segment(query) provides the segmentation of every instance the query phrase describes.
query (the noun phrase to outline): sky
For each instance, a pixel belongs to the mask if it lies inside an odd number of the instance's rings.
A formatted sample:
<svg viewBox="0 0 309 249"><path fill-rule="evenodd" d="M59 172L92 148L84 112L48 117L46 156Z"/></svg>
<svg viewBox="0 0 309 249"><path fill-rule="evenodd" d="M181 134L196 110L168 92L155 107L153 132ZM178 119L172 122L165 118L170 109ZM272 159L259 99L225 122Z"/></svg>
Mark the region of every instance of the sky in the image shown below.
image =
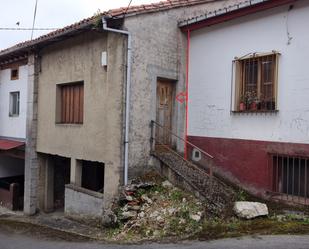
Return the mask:
<svg viewBox="0 0 309 249"><path fill-rule="evenodd" d="M129 0L38 0L37 12L35 26L37 28L60 28L91 16L98 12L100 10L102 12L114 8L123 7L127 7L129 3ZM31 36L31 31L15 31L1 30L4 28L31 28L34 14L35 0L1 0L0 32L0 50L7 48L23 41L30 40ZM158 0L132 0L131 6L134 5L146 4L160 1ZM34 31L34 38L41 35L51 31Z"/></svg>

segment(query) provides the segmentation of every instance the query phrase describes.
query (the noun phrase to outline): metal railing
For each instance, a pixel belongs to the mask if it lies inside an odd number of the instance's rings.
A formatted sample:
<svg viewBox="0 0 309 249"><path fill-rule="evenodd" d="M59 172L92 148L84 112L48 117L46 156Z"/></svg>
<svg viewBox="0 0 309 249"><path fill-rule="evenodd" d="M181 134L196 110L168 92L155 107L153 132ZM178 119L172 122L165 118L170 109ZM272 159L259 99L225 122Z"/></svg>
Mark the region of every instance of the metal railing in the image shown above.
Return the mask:
<svg viewBox="0 0 309 249"><path fill-rule="evenodd" d="M209 176L213 176L213 162L214 157L213 156L197 146L174 133L173 131L152 120L150 125L151 127L151 140L150 138L151 146L151 151L158 151L164 149L176 155L188 163L195 167L199 166L199 170L204 170ZM189 157L185 157L183 152L178 149L182 145L188 152ZM162 130L165 135L164 138L158 134L162 134ZM165 142L169 140L169 144Z"/></svg>
<svg viewBox="0 0 309 249"><path fill-rule="evenodd" d="M297 156L290 156L286 155L272 154L271 157L271 174L270 172L271 179L272 197L278 199L290 202L307 205L309 204L308 198L309 196L309 188L308 184L309 176L309 158Z"/></svg>

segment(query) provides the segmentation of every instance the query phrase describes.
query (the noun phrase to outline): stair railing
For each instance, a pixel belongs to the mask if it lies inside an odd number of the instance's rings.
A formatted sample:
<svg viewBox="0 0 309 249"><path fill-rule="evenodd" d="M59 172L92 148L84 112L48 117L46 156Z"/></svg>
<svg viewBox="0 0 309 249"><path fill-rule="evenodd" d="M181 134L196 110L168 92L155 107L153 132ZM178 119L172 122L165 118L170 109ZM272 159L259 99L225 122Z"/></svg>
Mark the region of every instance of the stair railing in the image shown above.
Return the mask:
<svg viewBox="0 0 309 249"><path fill-rule="evenodd" d="M163 126L157 122L152 120L150 124L151 130L151 136L150 140L152 153L159 149L157 148L159 144L160 148L163 148L175 154L180 157L181 157L181 159L187 162L195 167L196 167L197 164L200 168L203 168L209 170L208 175L212 176L213 174L213 164L212 162L214 158L213 156L192 143L179 136L176 134L171 130ZM179 152L177 149L173 149L170 145L166 144L162 141L159 140L156 136L156 129L158 132L158 129L168 133L172 138L174 138L178 141L180 141L186 145L185 147L190 150L191 148L194 149L194 153L199 152L199 156L200 160L196 160L185 158L183 153ZM204 167L207 166L207 168Z"/></svg>

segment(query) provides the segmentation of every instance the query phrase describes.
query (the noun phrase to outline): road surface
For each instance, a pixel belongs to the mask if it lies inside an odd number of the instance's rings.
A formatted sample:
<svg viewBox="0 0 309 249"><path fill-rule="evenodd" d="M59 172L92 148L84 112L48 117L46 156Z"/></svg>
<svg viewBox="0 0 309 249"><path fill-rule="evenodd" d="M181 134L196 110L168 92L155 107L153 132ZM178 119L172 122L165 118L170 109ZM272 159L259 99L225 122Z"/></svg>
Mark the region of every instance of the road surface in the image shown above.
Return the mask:
<svg viewBox="0 0 309 249"><path fill-rule="evenodd" d="M145 249L143 248L152 249L280 249L309 249L309 235L305 236L260 236L231 239L227 239L208 242L190 241L177 244L156 244L130 245L132 246L124 245L115 245L90 242L68 242L36 237L32 237L28 235L5 232L6 231L0 231L0 248L3 249Z"/></svg>

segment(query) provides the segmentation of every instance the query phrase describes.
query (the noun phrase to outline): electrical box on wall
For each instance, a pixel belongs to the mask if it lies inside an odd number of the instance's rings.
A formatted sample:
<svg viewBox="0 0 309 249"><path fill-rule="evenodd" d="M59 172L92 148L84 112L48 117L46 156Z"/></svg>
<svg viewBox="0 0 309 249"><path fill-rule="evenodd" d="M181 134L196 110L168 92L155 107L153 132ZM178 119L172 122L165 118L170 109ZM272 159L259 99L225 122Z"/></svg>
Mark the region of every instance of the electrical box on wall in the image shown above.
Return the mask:
<svg viewBox="0 0 309 249"><path fill-rule="evenodd" d="M104 67L108 66L107 65L107 52L105 51L103 51L101 55L101 65Z"/></svg>

